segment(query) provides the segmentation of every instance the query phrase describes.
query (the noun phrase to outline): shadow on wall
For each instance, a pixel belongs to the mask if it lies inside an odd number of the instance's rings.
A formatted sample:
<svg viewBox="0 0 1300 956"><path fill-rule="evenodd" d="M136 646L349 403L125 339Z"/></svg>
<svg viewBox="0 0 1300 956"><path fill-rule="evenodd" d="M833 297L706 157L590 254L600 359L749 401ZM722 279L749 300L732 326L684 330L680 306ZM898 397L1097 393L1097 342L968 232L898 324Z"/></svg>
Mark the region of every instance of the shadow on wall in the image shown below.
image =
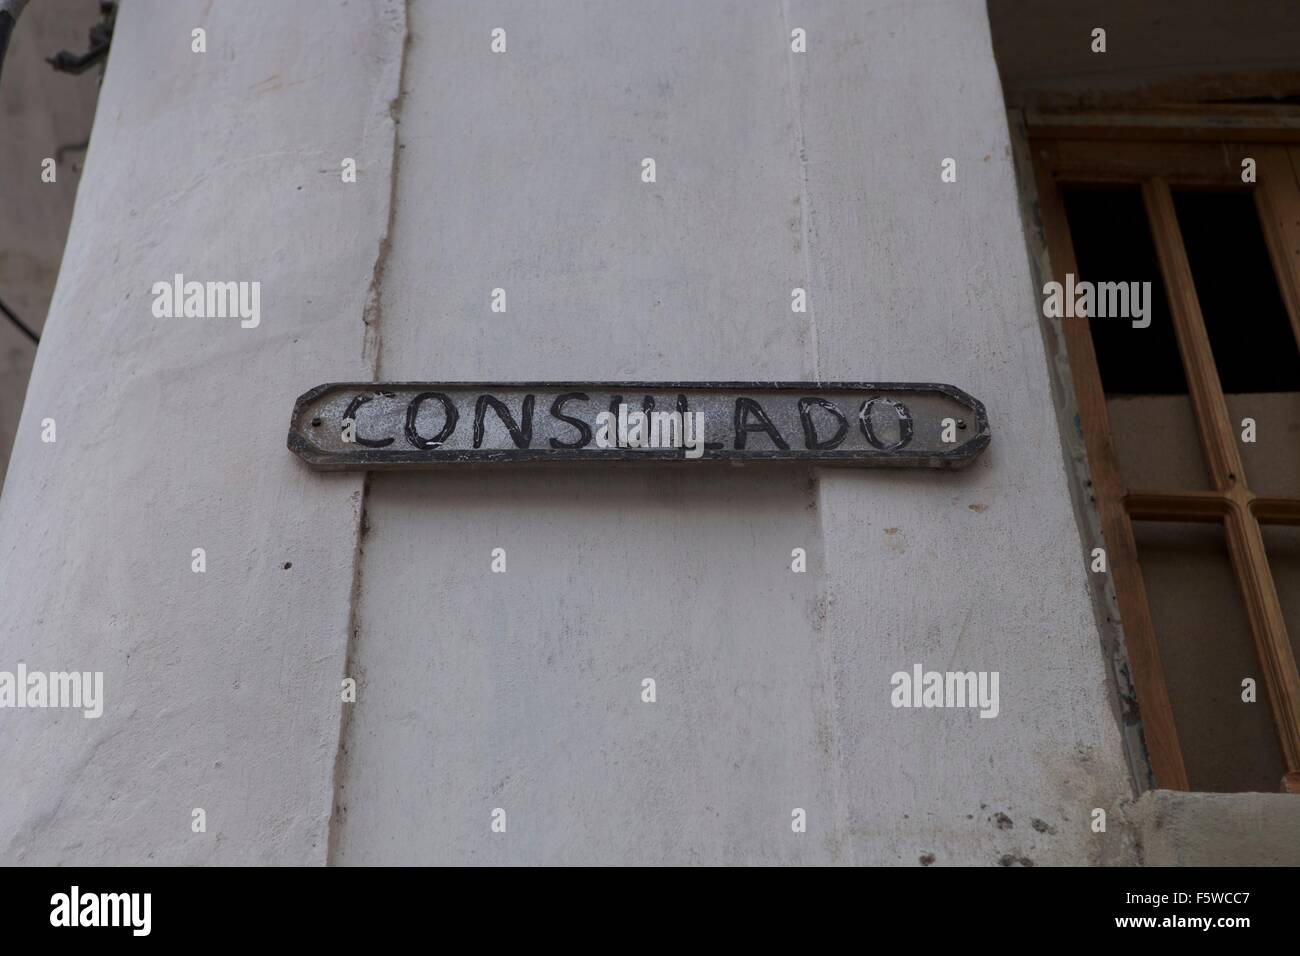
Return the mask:
<svg viewBox="0 0 1300 956"><path fill-rule="evenodd" d="M86 52L89 29L101 20L97 4L82 0L42 0L28 5L15 26L0 75L0 246L0 300L39 336L53 295L97 103L102 67L94 67L79 75L57 72L44 60L62 51ZM0 482L6 472L37 347L35 343L9 319L0 314ZM53 160L53 182L48 171L47 158Z"/></svg>

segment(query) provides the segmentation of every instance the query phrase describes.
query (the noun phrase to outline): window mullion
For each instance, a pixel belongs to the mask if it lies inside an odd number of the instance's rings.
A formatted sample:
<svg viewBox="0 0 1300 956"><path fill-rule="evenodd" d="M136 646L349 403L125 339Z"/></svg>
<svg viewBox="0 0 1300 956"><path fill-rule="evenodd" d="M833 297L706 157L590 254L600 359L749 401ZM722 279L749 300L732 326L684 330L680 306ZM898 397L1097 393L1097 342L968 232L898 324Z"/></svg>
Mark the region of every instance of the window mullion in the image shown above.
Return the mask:
<svg viewBox="0 0 1300 956"><path fill-rule="evenodd" d="M1211 475L1217 489L1230 491L1241 483L1243 471L1232 428L1178 225L1169 186L1165 180L1158 178L1143 181L1142 190L1194 411Z"/></svg>
<svg viewBox="0 0 1300 956"><path fill-rule="evenodd" d="M1300 182L1300 148L1287 149L1279 146L1258 149L1258 184L1254 193L1258 212L1273 268L1297 343L1300 348Z"/></svg>
<svg viewBox="0 0 1300 956"><path fill-rule="evenodd" d="M1124 500L1126 510L1132 520L1163 521L1185 521L1211 523L1221 523L1231 507L1230 499L1223 492L1213 491L1198 492L1194 491L1157 492L1141 491L1128 493Z"/></svg>

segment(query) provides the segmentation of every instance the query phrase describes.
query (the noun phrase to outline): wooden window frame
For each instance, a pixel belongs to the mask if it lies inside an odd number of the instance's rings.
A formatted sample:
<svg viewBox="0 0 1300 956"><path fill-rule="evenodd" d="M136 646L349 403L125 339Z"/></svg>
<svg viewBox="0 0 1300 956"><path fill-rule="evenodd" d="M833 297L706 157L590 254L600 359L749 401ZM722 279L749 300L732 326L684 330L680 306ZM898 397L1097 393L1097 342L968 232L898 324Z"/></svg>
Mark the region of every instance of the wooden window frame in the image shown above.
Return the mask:
<svg viewBox="0 0 1300 956"><path fill-rule="evenodd" d="M1114 450L1107 407L1087 317L1060 319L1100 521L1119 607L1125 645L1141 713L1146 744L1157 787L1187 791L1188 781L1136 548L1132 521L1222 522L1268 696L1286 770L1279 789L1300 794L1300 680L1264 544L1261 524L1300 525L1300 497L1260 497L1249 489L1175 215L1171 187L1242 187L1242 159L1255 159L1257 180L1252 189L1270 257L1293 332L1300 345L1300 114L1290 109L1264 111L1238 110L1190 114L1186 111L1148 112L1100 118L1081 114L1025 117L1038 203L1053 278L1063 283L1066 273L1079 274L1060 190L1062 184L1125 183L1140 187L1164 284L1202 448L1210 473L1211 490L1190 492L1125 487Z"/></svg>

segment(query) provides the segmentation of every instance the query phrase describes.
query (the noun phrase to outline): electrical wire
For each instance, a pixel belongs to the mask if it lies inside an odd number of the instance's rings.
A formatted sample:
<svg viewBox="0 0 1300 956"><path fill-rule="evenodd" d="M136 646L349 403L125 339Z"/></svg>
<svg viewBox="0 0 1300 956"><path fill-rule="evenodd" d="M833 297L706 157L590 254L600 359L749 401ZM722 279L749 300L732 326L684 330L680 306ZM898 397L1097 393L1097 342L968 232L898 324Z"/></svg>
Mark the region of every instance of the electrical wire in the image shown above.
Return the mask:
<svg viewBox="0 0 1300 956"><path fill-rule="evenodd" d="M2 69L6 50L17 19L29 0L0 0L0 69Z"/></svg>
<svg viewBox="0 0 1300 956"><path fill-rule="evenodd" d="M40 340L39 336L29 327L0 299L0 313L2 313L28 337L34 344L39 344Z"/></svg>

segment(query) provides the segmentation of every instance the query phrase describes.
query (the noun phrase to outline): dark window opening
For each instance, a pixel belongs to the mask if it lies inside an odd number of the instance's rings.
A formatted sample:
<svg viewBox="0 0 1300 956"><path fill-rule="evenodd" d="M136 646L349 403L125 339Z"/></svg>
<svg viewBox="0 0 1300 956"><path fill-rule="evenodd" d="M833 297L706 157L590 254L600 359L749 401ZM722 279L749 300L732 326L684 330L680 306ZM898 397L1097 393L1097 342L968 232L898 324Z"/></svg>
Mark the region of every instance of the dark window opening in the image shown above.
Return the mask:
<svg viewBox="0 0 1300 956"><path fill-rule="evenodd" d="M1268 252L1252 194L1247 191L1174 190L1173 195L1179 226L1223 391L1227 394L1300 391L1300 354ZM1158 261L1139 186L1066 186L1062 190L1079 272L1077 282L1151 282L1151 326L1137 329L1121 317L1091 318L1090 326L1103 388L1107 395L1184 394L1188 391Z"/></svg>
<svg viewBox="0 0 1300 956"><path fill-rule="evenodd" d="M1248 192L1173 191L1175 208L1196 291L1224 393L1300 391L1300 355L1271 262L1252 194Z"/></svg>
<svg viewBox="0 0 1300 956"><path fill-rule="evenodd" d="M1103 389L1107 395L1184 394L1188 392L1164 286L1139 186L1068 186L1061 188L1078 268L1077 282L1151 282L1150 327L1135 329L1129 319L1091 317L1090 327Z"/></svg>

